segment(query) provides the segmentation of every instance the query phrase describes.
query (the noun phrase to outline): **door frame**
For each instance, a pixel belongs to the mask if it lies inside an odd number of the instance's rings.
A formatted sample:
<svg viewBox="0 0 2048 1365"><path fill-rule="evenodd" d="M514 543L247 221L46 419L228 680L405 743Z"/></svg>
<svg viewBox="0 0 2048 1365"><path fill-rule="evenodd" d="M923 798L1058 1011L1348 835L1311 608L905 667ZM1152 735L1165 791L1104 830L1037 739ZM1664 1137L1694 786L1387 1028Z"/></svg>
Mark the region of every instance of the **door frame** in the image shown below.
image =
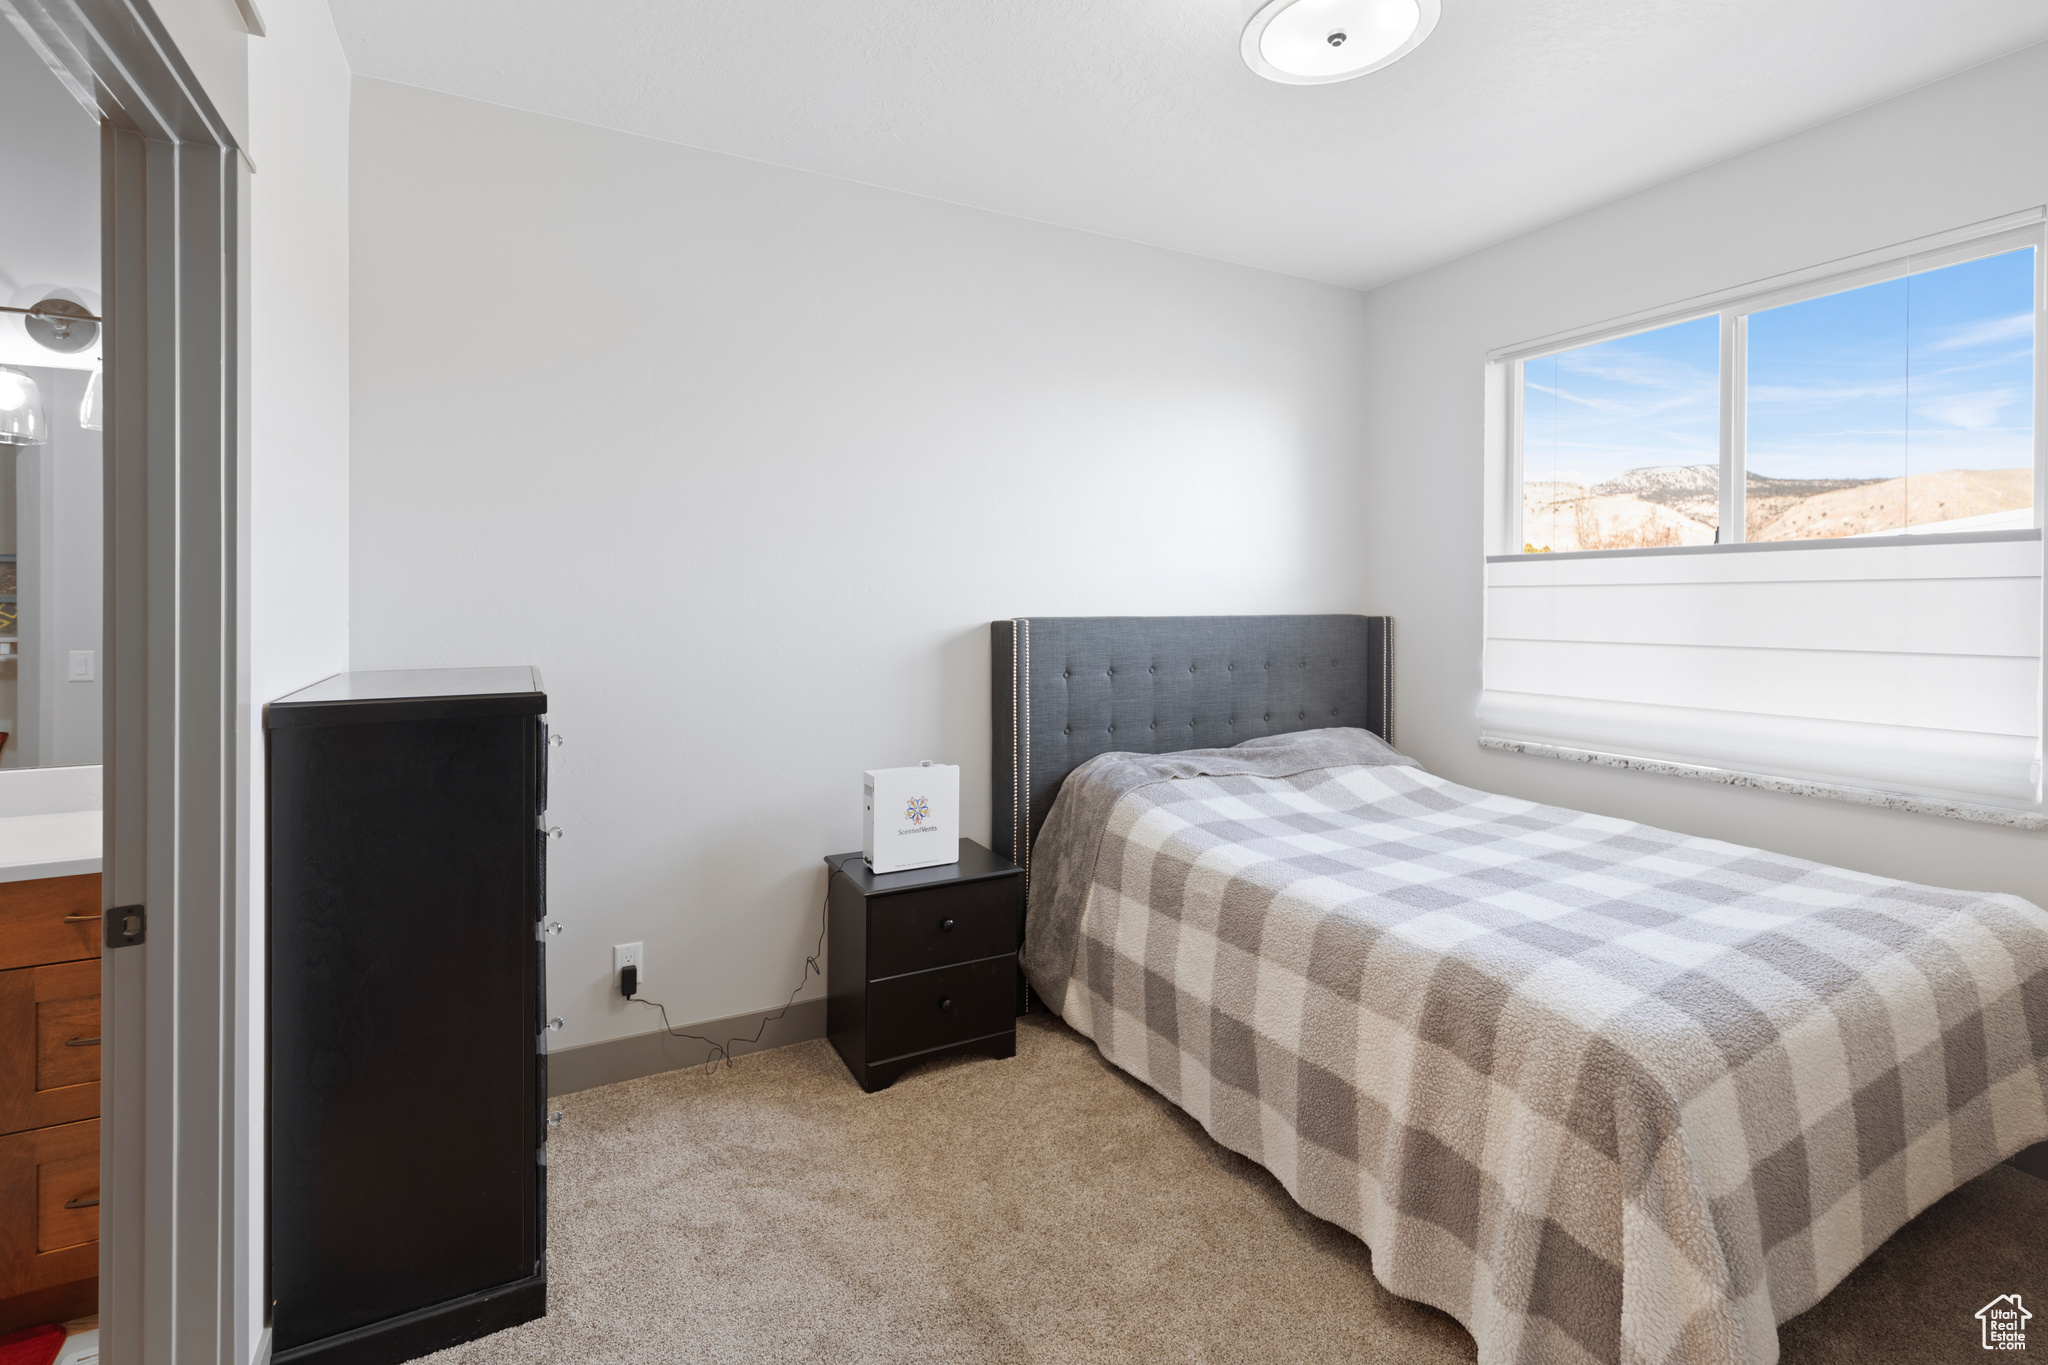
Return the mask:
<svg viewBox="0 0 2048 1365"><path fill-rule="evenodd" d="M106 497L103 906L144 908L141 941L127 943L110 913L102 969L100 1359L118 1365L159 1362L249 1365L268 1357L267 1309L263 1307L253 1084L257 1048L242 983L254 980L245 867L247 663L244 333L247 160L146 0L0 0L3 14L101 125Z"/></svg>

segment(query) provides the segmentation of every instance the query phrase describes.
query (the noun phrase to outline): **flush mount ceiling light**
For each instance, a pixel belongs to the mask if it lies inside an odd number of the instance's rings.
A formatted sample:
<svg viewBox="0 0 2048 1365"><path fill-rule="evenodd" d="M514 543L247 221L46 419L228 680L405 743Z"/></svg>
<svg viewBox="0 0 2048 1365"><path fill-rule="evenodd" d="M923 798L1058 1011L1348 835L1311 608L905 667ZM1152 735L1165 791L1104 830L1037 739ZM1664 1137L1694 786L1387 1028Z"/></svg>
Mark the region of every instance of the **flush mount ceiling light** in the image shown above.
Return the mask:
<svg viewBox="0 0 2048 1365"><path fill-rule="evenodd" d="M1440 14L1439 0L1269 0L1260 6L1244 30L1241 48L1246 63L1258 74L1276 82L1303 85L1339 82L1383 68L1415 49L1431 34Z"/></svg>

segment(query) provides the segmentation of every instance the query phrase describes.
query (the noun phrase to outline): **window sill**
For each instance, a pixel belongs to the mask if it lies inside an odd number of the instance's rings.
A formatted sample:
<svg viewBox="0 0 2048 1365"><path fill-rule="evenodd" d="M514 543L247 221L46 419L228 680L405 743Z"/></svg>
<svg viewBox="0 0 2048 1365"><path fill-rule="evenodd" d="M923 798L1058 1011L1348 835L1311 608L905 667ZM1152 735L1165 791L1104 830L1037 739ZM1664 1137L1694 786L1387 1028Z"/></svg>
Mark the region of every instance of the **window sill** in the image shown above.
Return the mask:
<svg viewBox="0 0 2048 1365"><path fill-rule="evenodd" d="M2048 814L1814 782L1536 743L1481 735L1478 740L1481 748L1707 781L1723 784L1828 799L1887 809L2002 826L2029 831L2048 830Z"/></svg>
<svg viewBox="0 0 2048 1365"><path fill-rule="evenodd" d="M2044 536L2041 527L1962 532L1924 532L1792 540L1594 550L1519 552L1486 555L1488 564L1574 561L1578 560L1733 555L1795 551L1850 550L1948 544L1969 544L2040 541Z"/></svg>

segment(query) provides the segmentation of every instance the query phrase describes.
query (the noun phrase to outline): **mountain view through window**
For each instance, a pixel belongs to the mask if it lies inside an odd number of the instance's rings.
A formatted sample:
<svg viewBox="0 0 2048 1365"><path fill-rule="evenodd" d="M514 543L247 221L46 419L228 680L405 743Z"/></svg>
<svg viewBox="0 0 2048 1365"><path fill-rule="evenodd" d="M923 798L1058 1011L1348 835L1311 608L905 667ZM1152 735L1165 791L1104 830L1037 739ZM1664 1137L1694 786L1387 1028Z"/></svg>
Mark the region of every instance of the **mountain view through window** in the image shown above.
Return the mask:
<svg viewBox="0 0 2048 1365"><path fill-rule="evenodd" d="M2034 521L2034 249L2028 247L1749 314L1743 393L1747 437L1742 539L1752 542L2030 527ZM1715 543L1719 518L1719 317L1710 316L1525 362L1523 380L1523 548L1530 553Z"/></svg>
<svg viewBox="0 0 2048 1365"><path fill-rule="evenodd" d="M1524 539L1532 552L1713 544L1719 516L1719 318L1711 316L1527 361L1524 366L1523 451Z"/></svg>

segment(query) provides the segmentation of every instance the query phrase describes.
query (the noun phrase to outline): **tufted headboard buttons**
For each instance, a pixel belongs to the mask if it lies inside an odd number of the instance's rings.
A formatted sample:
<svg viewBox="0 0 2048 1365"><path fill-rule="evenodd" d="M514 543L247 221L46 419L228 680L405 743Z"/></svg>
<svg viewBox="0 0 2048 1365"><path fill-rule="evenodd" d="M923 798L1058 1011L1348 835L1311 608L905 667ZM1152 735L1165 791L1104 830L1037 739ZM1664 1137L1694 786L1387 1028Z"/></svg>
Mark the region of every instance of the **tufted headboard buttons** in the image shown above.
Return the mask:
<svg viewBox="0 0 2048 1365"><path fill-rule="evenodd" d="M1226 746L1265 735L1340 725L1369 729L1392 742L1390 617L1331 616L1020 618L992 622L994 844L1030 872L1030 849L1067 774L1091 758L1110 751L1164 752Z"/></svg>

